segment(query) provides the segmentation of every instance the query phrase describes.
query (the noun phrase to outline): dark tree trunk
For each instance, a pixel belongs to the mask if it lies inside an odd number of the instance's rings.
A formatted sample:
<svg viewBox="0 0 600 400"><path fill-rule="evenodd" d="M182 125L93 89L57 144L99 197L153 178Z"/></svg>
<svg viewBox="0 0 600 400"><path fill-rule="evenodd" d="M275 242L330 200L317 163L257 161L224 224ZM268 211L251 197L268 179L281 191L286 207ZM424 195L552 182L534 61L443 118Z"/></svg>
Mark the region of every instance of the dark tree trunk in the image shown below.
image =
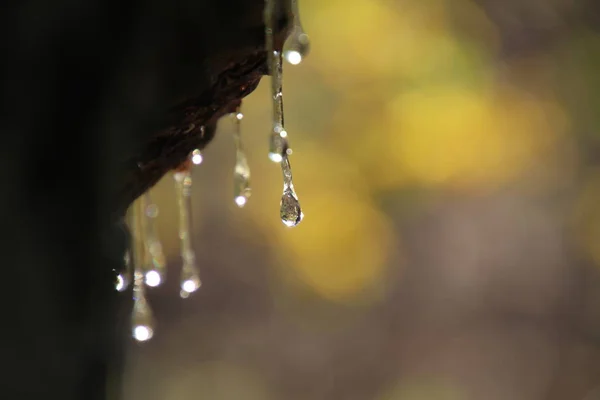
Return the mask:
<svg viewBox="0 0 600 400"><path fill-rule="evenodd" d="M254 89L266 71L262 19L263 0L125 0L113 1L27 0L3 5L0 20L2 60L0 64L0 135L2 154L0 216L5 230L0 252L4 269L2 359L4 366L0 387L1 399L99 399L120 397L119 383L123 351L129 332L130 295L114 291L115 270L120 268L128 234L119 220L129 203L183 161L192 148L206 146L214 134L216 120ZM281 9L276 41L281 45L287 25L289 11ZM207 126L203 137L198 128Z"/></svg>

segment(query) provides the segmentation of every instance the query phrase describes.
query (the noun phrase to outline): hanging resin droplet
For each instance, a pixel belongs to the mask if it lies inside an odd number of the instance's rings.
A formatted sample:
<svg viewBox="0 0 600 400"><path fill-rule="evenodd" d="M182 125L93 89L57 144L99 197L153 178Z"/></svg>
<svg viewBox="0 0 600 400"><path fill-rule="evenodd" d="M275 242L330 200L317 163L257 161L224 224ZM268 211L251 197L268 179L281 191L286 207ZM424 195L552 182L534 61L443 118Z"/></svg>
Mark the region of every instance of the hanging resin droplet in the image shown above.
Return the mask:
<svg viewBox="0 0 600 400"><path fill-rule="evenodd" d="M192 234L191 223L192 219L191 208L191 189L192 185L191 168L191 164L187 162L175 172L174 177L176 185L177 200L179 208L179 234L181 245L182 268L181 273L181 297L185 298L198 289L201 284L195 258L195 253L192 246Z"/></svg>
<svg viewBox="0 0 600 400"><path fill-rule="evenodd" d="M238 207L243 207L247 202L251 194L250 181L250 169L243 149L241 137L241 120L244 118L240 107L237 107L236 111L233 115L235 125L234 130L234 140L236 151L236 161L234 171L234 200Z"/></svg>
<svg viewBox="0 0 600 400"><path fill-rule="evenodd" d="M288 63L295 65L300 64L310 51L310 41L308 36L304 31L300 19L298 4L298 0L291 0L292 11L294 18L292 30L284 45L284 57Z"/></svg>
<svg viewBox="0 0 600 400"><path fill-rule="evenodd" d="M298 198L295 192L292 180L291 168L289 164L289 160L286 156L282 162L282 166L284 181L284 187L280 205L280 216L283 223L289 227L293 227L299 224L304 217Z"/></svg>
<svg viewBox="0 0 600 400"><path fill-rule="evenodd" d="M269 157L272 161L280 163L283 175L284 187L280 208L280 215L283 223L287 226L292 227L297 225L303 220L303 215L299 201L294 189L291 166L288 157L291 153L288 142L288 132L285 130L284 119L282 83L282 53L274 48L273 30L275 25L275 18L276 0L266 0L264 13L265 27L265 41L267 49L268 63L271 76L271 89L273 116L272 131L270 137L270 142Z"/></svg>
<svg viewBox="0 0 600 400"><path fill-rule="evenodd" d="M147 302L145 295L143 260L145 251L143 242L141 239L140 234L142 227L141 223L143 210L141 206L141 202L135 202L132 206L132 216L135 223L132 227L132 242L134 270L133 295L134 304L132 314L132 335L134 339L141 342L146 341L152 338L154 331L154 321L151 309Z"/></svg>
<svg viewBox="0 0 600 400"><path fill-rule="evenodd" d="M141 217L144 251L145 283L151 287L157 287L165 280L166 264L164 255L162 250L162 246L158 238L157 232L154 220L158 215L158 207L152 201L150 194L147 191L140 199L142 210L143 212Z"/></svg>

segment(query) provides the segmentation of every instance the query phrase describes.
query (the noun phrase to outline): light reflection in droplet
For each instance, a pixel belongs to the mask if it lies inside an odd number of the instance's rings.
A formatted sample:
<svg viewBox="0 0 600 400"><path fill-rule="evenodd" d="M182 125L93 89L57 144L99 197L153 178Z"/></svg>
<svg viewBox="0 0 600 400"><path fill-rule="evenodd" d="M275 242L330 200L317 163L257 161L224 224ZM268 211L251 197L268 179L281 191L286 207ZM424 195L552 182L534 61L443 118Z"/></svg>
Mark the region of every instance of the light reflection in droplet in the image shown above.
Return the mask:
<svg viewBox="0 0 600 400"><path fill-rule="evenodd" d="M192 152L192 162L197 165L202 164L202 161L205 159L202 157L202 153L199 152L201 151L197 149L193 151Z"/></svg>
<svg viewBox="0 0 600 400"><path fill-rule="evenodd" d="M239 207L243 207L247 202L247 201L246 197L242 196L238 196L235 198L235 202Z"/></svg>
<svg viewBox="0 0 600 400"><path fill-rule="evenodd" d="M302 55L298 51L292 50L285 53L284 54L285 57L288 62L293 65L297 65L301 63L302 59Z"/></svg>
<svg viewBox="0 0 600 400"><path fill-rule="evenodd" d="M133 336L136 340L141 342L146 341L152 338L153 334L153 330L149 326L143 325L139 325L134 328L133 332Z"/></svg>
<svg viewBox="0 0 600 400"><path fill-rule="evenodd" d="M160 275L157 271L153 270L146 272L145 278L145 282L148 286L152 287L156 287L160 285L162 280Z"/></svg>
<svg viewBox="0 0 600 400"><path fill-rule="evenodd" d="M194 164L197 165L201 164L203 161L203 157L200 151L201 150L196 149L194 150L193 150L191 159Z"/></svg>
<svg viewBox="0 0 600 400"><path fill-rule="evenodd" d="M279 163L281 162L283 158L281 154L275 153L270 153L269 156L270 160L274 162Z"/></svg>
<svg viewBox="0 0 600 400"><path fill-rule="evenodd" d="M181 286L184 292L191 293L197 290L199 286L194 280L190 279L189 279L185 281L184 281Z"/></svg>

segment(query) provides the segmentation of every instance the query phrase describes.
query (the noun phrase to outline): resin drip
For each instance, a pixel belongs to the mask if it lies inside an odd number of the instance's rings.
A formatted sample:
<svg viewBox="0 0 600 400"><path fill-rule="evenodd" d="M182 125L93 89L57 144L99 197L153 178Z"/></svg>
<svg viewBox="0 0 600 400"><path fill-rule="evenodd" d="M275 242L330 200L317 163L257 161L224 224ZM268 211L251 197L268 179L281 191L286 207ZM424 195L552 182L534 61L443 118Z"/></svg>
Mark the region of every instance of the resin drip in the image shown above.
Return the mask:
<svg viewBox="0 0 600 400"><path fill-rule="evenodd" d="M133 297L134 303L132 315L132 336L138 341L146 341L152 338L154 330L154 325L152 312L148 304L145 296L144 273L143 263L144 253L144 244L140 237L140 234L142 229L141 222L143 210L141 202L137 201L132 206L132 217L134 224L132 228L132 242L134 270L133 293Z"/></svg>
<svg viewBox="0 0 600 400"><path fill-rule="evenodd" d="M181 274L181 286L180 297L186 298L200 287L200 282L198 270L195 263L195 253L192 246L191 223L192 219L191 208L191 189L192 185L191 168L192 162L185 162L187 163L174 173L174 177L176 184L177 200L179 208L179 234L181 246L182 267Z"/></svg>
<svg viewBox="0 0 600 400"><path fill-rule="evenodd" d="M310 41L308 36L304 31L301 23L298 5L298 0L291 0L291 7L294 19L292 31L286 41L284 47L284 57L288 63L295 65L300 64L310 51Z"/></svg>
<svg viewBox="0 0 600 400"><path fill-rule="evenodd" d="M290 227L295 226L302 220L303 216L298 198L294 190L292 179L292 172L288 157L291 153L288 143L288 135L284 126L284 118L282 84L282 57L281 52L274 48L274 40L273 36L275 23L275 12L277 4L277 0L266 0L265 5L264 17L265 23L265 41L267 48L268 61L271 77L271 90L273 113L273 118L272 131L270 137L270 146L269 157L272 161L280 163L282 169L284 184L284 188L280 206L280 214L282 221L285 225Z"/></svg>
<svg viewBox="0 0 600 400"><path fill-rule="evenodd" d="M243 149L241 135L241 122L243 118L243 115L240 107L237 107L236 111L233 115L235 125L234 130L234 140L236 152L236 161L234 171L234 201L239 207L243 207L247 202L251 194L250 181L250 169Z"/></svg>
<svg viewBox="0 0 600 400"><path fill-rule="evenodd" d="M282 168L284 184L283 193L280 205L280 216L283 223L289 227L293 227L299 224L302 220L304 216L299 203L298 198L295 192L292 180L292 174L287 155L282 162Z"/></svg>
<svg viewBox="0 0 600 400"><path fill-rule="evenodd" d="M158 208L152 201L150 194L147 192L140 199L143 212L141 219L142 225L144 250L145 280L146 285L153 287L159 286L164 281L166 269L165 258L162 250L162 246L158 238L156 227L154 221L158 214Z"/></svg>

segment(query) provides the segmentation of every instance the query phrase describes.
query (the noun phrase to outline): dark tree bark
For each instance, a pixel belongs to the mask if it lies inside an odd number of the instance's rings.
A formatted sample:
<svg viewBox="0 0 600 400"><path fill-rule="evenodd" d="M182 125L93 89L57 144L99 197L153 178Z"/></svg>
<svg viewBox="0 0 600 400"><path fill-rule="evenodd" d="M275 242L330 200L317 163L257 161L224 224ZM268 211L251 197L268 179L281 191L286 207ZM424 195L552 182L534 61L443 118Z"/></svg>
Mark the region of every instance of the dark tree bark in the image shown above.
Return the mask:
<svg viewBox="0 0 600 400"><path fill-rule="evenodd" d="M0 217L6 232L0 248L3 262L3 311L2 358L4 366L0 387L0 397L8 399L59 398L63 400L120 398L119 382L124 344L129 333L130 294L119 294L114 290L115 270L120 269L128 235L119 220L129 203L159 180L161 176L182 162L193 148L206 146L213 136L217 118L233 109L240 99L252 91L266 72L262 16L263 0L86 0L26 0L4 4L0 13L0 96L0 136L2 153ZM278 11L277 44L281 45L287 29L288 9ZM200 134L200 126L207 126L204 137Z"/></svg>

